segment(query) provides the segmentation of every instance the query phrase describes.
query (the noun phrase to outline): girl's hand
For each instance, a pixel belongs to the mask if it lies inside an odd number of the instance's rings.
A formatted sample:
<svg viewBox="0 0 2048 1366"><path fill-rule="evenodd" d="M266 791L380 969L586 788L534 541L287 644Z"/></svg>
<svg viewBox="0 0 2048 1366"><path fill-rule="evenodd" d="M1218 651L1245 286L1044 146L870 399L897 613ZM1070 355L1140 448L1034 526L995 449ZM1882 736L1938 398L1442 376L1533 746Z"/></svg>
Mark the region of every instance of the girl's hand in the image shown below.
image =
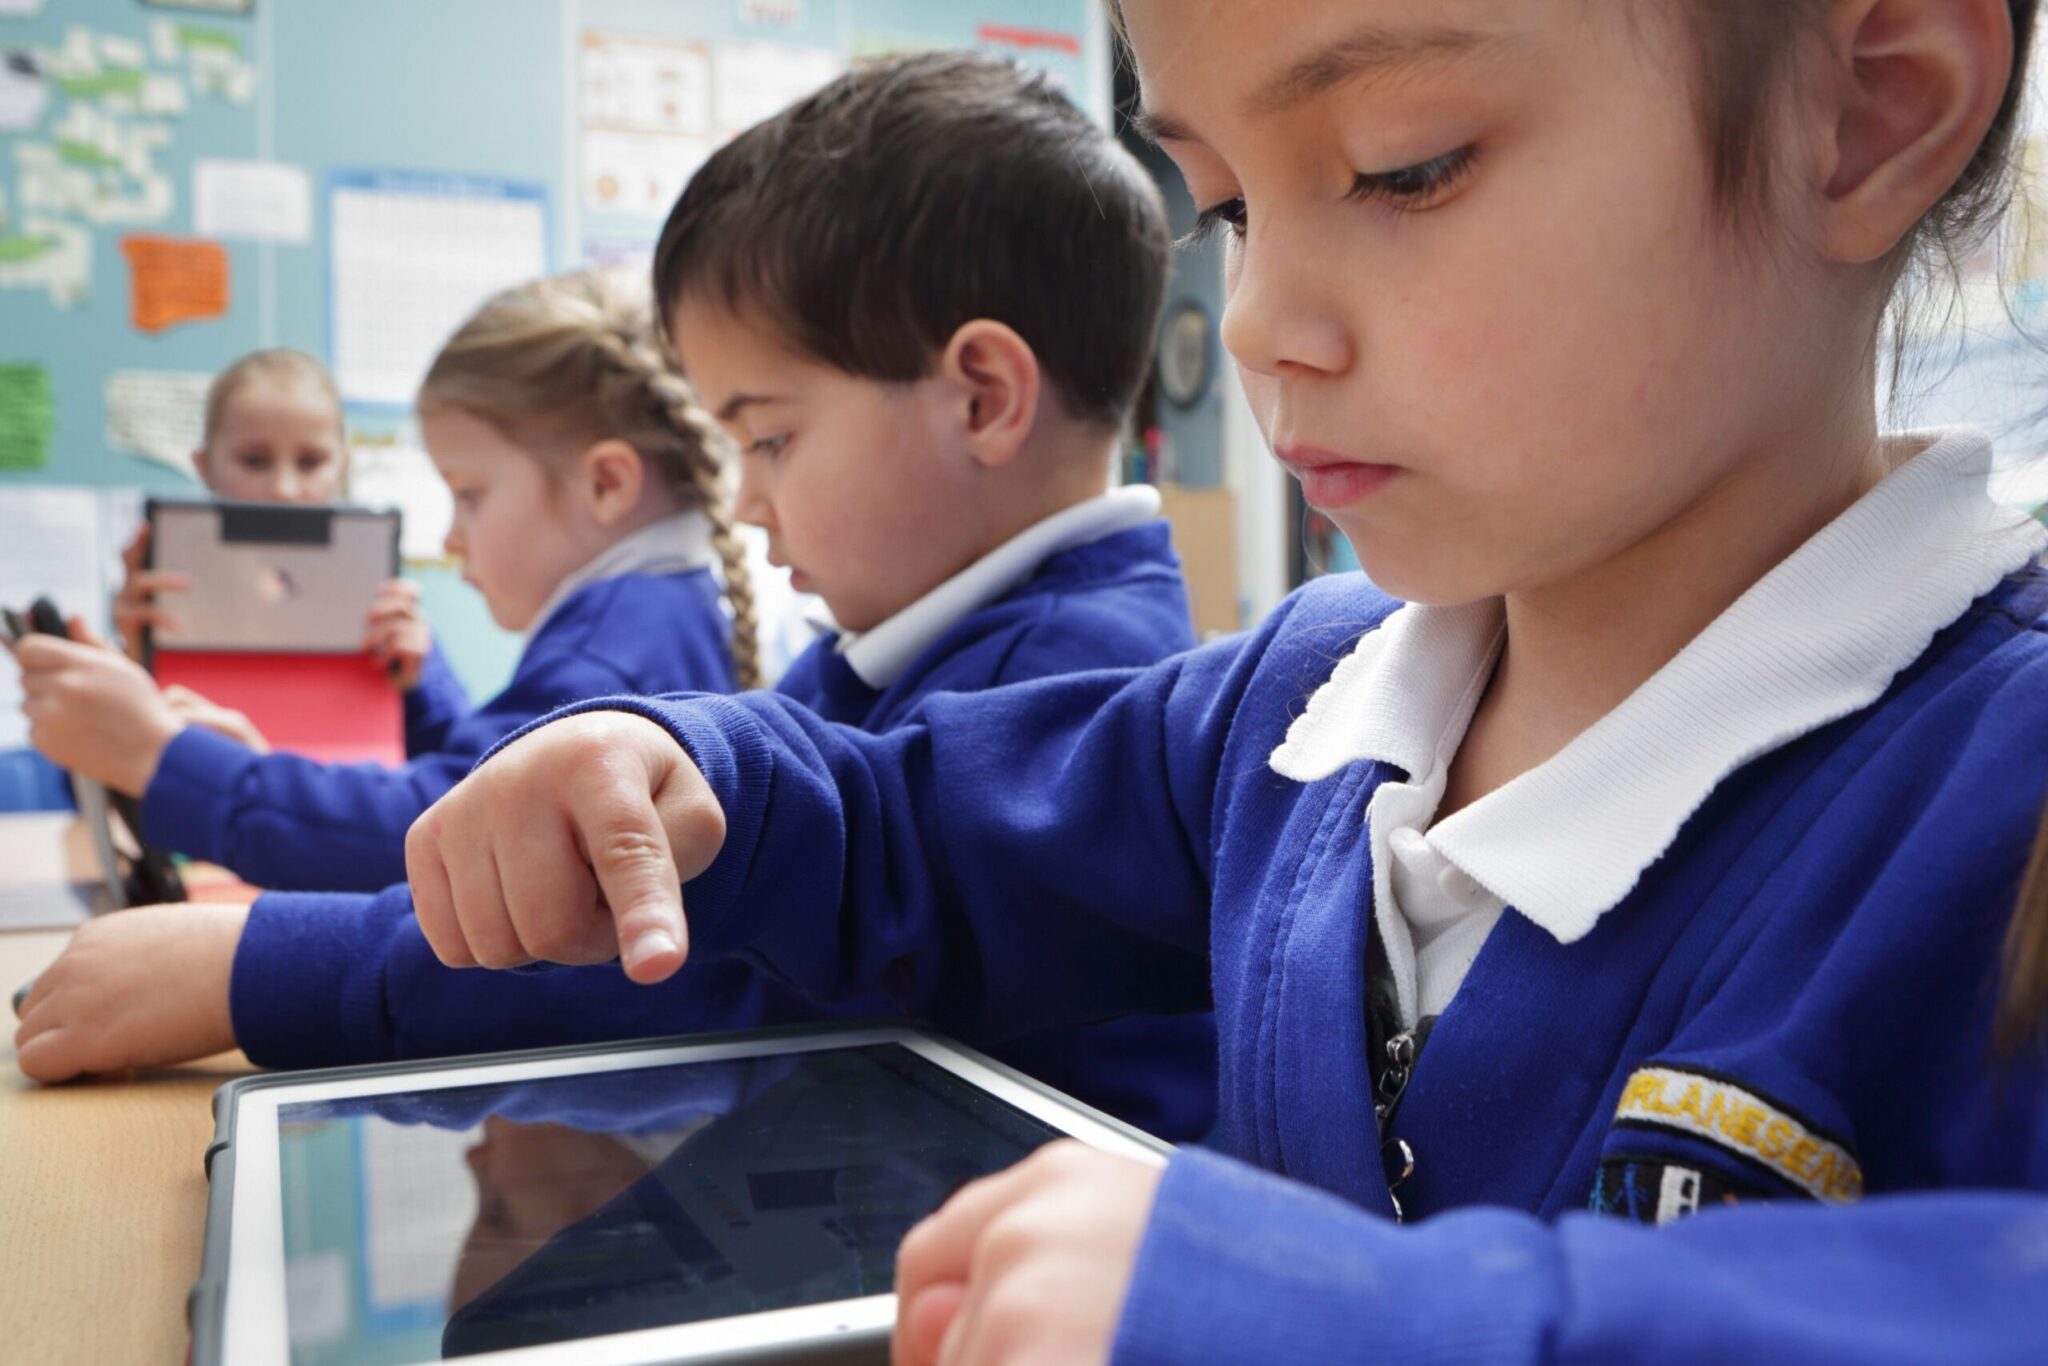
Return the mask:
<svg viewBox="0 0 2048 1366"><path fill-rule="evenodd" d="M656 723L624 712L592 712L565 717L522 737L476 769L414 823L406 839L407 867L419 926L438 957L448 966L507 968L538 961L588 965L619 958L632 981L651 984L673 975L688 953L680 885L708 869L723 845L727 826L716 796L681 746Z"/></svg>
<svg viewBox="0 0 2048 1366"><path fill-rule="evenodd" d="M174 684L163 689L164 700L171 710L184 724L199 726L241 743L257 753L265 754L272 752L267 740L246 714L218 704L182 685Z"/></svg>
<svg viewBox="0 0 2048 1366"><path fill-rule="evenodd" d="M171 1064L210 1056L235 1048L229 1005L229 982L236 950L250 910L245 906L184 903L116 912L81 926L57 961L37 978L21 1008L15 1043L20 1071L39 1082L53 1083L84 1075Z"/></svg>
<svg viewBox="0 0 2048 1366"><path fill-rule="evenodd" d="M55 764L137 797L146 790L164 750L184 725L142 666L100 642L76 617L70 622L71 641L43 634L25 637L12 648L21 670L22 710L30 722L29 743Z"/></svg>
<svg viewBox="0 0 2048 1366"><path fill-rule="evenodd" d="M410 581L395 579L387 581L376 595L367 618L364 648L385 665L395 687L405 693L418 686L423 665L431 647L431 632L419 603L419 587Z"/></svg>
<svg viewBox="0 0 2048 1366"><path fill-rule="evenodd" d="M899 1253L896 1282L898 1316L892 1340L893 1366L978 1366L982 1363L1100 1363L1108 1360L1138 1251L1162 1170L1062 1139L1008 1170L967 1186L906 1236Z"/></svg>
<svg viewBox="0 0 2048 1366"><path fill-rule="evenodd" d="M156 603L156 594L190 589L190 576L175 572L144 569L150 526L145 522L124 549L122 556L126 574L113 606L113 622L127 653L133 658L141 658L142 635L145 627L176 627L177 619Z"/></svg>

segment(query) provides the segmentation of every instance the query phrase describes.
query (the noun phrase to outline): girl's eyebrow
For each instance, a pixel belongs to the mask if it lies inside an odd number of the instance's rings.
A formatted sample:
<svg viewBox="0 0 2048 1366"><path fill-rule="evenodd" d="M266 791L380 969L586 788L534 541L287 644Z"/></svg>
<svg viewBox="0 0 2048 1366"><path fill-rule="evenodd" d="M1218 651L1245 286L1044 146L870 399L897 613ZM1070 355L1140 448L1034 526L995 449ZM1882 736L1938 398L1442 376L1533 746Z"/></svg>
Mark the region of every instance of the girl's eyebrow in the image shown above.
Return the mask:
<svg viewBox="0 0 2048 1366"><path fill-rule="evenodd" d="M1407 74L1420 66L1459 60L1506 45L1510 41L1501 35L1445 26L1394 29L1372 23L1296 62L1257 87L1241 104L1242 116L1252 121L1280 114L1334 88L1359 81L1381 81ZM1153 141L1198 141L1185 124L1166 114L1142 107L1131 121L1140 134Z"/></svg>
<svg viewBox="0 0 2048 1366"><path fill-rule="evenodd" d="M755 394L742 392L729 398L715 412L716 419L722 422L729 422L737 418L739 414L749 407L760 405L787 402L785 398L777 395Z"/></svg>

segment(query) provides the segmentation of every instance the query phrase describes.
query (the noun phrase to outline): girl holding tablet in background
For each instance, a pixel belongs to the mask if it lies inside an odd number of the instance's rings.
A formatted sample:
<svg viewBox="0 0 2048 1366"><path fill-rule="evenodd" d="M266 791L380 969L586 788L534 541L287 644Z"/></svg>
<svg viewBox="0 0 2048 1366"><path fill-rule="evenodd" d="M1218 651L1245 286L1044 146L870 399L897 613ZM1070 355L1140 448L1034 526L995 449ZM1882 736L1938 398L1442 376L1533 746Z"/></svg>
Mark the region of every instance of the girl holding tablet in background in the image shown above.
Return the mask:
<svg viewBox="0 0 2048 1366"><path fill-rule="evenodd" d="M531 634L512 680L495 699L426 727L408 714L410 758L402 768L317 763L187 723L137 664L94 646L39 637L19 647L31 743L57 764L142 798L146 842L224 866L254 885L275 889L374 890L402 878L405 829L494 743L534 718L572 701L619 692L723 691L755 681L751 595L720 481L727 446L655 343L648 305L593 272L534 282L497 296L454 333L428 372L418 400L424 442L456 499L447 545L502 627ZM301 494L333 488L314 446L273 447L263 468L243 466L227 443L226 487L246 475ZM400 648L404 613L394 613L390 649ZM307 465L280 474L281 458Z"/></svg>
<svg viewBox="0 0 2048 1366"><path fill-rule="evenodd" d="M313 355L279 347L248 353L215 376L207 394L202 443L192 456L194 472L211 495L232 501L308 505L331 503L345 497L349 459L340 395L325 367ZM417 585L393 578L380 593L365 623L365 649L386 663L394 684L405 696L409 754L418 751L413 734L468 709L468 699L446 662L433 650L430 630L420 609ZM175 607L156 598L188 587L181 573L147 569L148 527L140 527L124 551L125 580L113 604L113 623L128 654L140 660L143 630L175 623ZM261 735L239 713L219 707L182 686L165 689L165 700L184 718L265 749Z"/></svg>

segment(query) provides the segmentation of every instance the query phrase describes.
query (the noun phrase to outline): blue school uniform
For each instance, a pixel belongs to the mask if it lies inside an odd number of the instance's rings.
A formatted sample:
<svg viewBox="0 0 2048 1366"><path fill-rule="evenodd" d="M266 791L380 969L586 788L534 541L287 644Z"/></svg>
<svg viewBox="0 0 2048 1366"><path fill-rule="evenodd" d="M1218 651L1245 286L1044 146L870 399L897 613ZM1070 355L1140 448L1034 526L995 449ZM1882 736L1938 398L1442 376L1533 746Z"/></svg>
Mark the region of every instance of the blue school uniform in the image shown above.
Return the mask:
<svg viewBox="0 0 2048 1366"><path fill-rule="evenodd" d="M1152 1209L1115 1340L1118 1362L1657 1360L1731 1354L1774 1360L2037 1360L2048 1295L2048 1064L2038 1050L1999 1064L1987 1056L2000 943L2048 784L2048 574L2032 562L2044 542L1982 504L1935 526L1886 489L1927 497L1965 471L1953 448L1866 498L1854 553L1782 565L1819 624L1758 651L1743 614L1769 596L1752 590L1669 667L1718 681L1702 725L1731 727L1722 759L1674 830L1632 827L1632 771L1585 762L1615 756L1611 733L1691 699L1652 680L1531 786L1643 857L1608 906L1523 849L1527 913L1510 897L1392 1101L1373 1035L1375 965L1385 963L1368 811L1380 789L1421 775L1305 739L1346 733L1339 659L1368 658L1398 606L1353 577L1323 581L1292 597L1260 630L1137 673L1078 675L991 694L932 697L910 724L875 737L830 726L773 698L609 701L668 727L716 789L728 819L722 852L685 890L695 955L739 954L821 997L887 987L902 1006L972 1040L1131 1010L1217 1009L1223 1102L1214 1151L1175 1156ZM1762 716L1787 688L1820 700L1796 734L1742 733L1752 691ZM1898 598L1925 627L1902 635L1849 610Z"/></svg>
<svg viewBox="0 0 2048 1366"><path fill-rule="evenodd" d="M488 748L532 720L568 703L623 691L730 690L734 685L727 623L717 581L706 567L676 568L696 555L671 548L690 541L675 519L664 519L605 552L544 613L504 691L456 720L445 718L453 678L438 678L428 706L408 715L408 762L396 769L374 764L325 764L287 753L260 754L206 729L188 726L169 744L143 798L143 837L152 845L222 865L254 885L274 889L374 890L405 878L404 837L413 820L461 779ZM625 572L634 563L658 572Z"/></svg>
<svg viewBox="0 0 2048 1366"><path fill-rule="evenodd" d="M445 748L450 730L472 711L472 704L465 688L436 641L422 664L419 682L402 695L405 754L410 760Z"/></svg>
<svg viewBox="0 0 2048 1366"><path fill-rule="evenodd" d="M612 967L524 975L453 971L440 965L418 931L406 887L376 897L270 896L259 901L237 954L232 1000L238 1042L264 1065L299 1067L611 1040L744 1026L899 1013L900 1005L885 992L827 1001L741 963L692 965L660 987L634 987ZM796 660L776 689L785 705L875 734L912 723L920 706L935 697L1086 670L1146 665L1193 646L1188 603L1166 523L1152 519L1049 555L1021 584L908 648L896 667L877 668L871 655L828 635ZM1199 1012L1170 1019L1122 1020L1084 1031L1064 1029L1003 1041L993 1049L1005 1060L1152 1131L1189 1138L1207 1130L1215 1110L1213 1021Z"/></svg>

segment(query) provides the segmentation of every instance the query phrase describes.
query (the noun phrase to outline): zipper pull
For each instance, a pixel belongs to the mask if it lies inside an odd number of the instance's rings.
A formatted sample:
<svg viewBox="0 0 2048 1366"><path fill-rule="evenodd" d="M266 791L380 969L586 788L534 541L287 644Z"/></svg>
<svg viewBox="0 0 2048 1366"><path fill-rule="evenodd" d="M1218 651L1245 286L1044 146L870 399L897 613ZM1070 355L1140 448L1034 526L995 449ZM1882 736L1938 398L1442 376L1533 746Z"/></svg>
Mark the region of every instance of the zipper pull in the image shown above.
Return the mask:
<svg viewBox="0 0 2048 1366"><path fill-rule="evenodd" d="M1383 1049L1386 1064L1376 1087L1375 1117L1382 1138L1381 1156L1396 1222L1405 1222L1405 1212L1397 1192L1415 1170L1415 1153L1408 1141L1387 1133L1394 1113L1410 1080L1418 1053L1415 1030L1403 1030L1388 1039Z"/></svg>
<svg viewBox="0 0 2048 1366"><path fill-rule="evenodd" d="M1381 1155L1396 1223L1405 1222L1405 1212L1397 1191L1415 1172L1414 1151L1406 1140L1397 1137L1386 1140L1382 1145Z"/></svg>

